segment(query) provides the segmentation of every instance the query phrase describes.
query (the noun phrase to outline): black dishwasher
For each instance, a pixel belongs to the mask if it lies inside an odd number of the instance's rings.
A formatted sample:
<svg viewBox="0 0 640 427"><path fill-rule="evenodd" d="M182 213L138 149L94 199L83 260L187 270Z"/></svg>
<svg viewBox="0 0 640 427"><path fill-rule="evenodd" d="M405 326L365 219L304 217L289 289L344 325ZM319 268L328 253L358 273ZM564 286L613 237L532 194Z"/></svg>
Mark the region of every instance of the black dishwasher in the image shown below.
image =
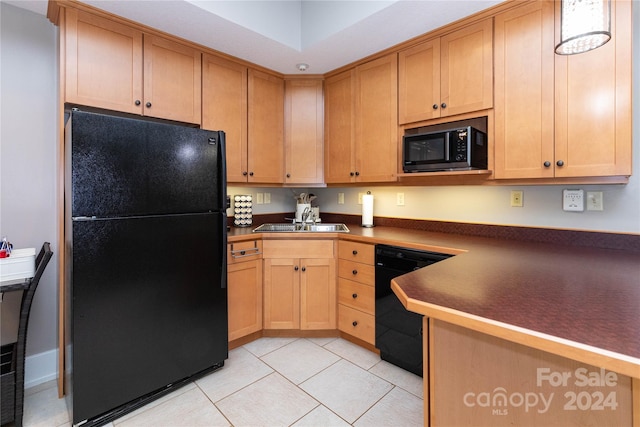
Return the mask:
<svg viewBox="0 0 640 427"><path fill-rule="evenodd" d="M376 337L375 345L379 350L382 359L420 376L423 376L423 362L422 315L407 311L391 289L390 281L394 278L404 274L449 258L451 255L385 245L376 245L375 268L375 333Z"/></svg>

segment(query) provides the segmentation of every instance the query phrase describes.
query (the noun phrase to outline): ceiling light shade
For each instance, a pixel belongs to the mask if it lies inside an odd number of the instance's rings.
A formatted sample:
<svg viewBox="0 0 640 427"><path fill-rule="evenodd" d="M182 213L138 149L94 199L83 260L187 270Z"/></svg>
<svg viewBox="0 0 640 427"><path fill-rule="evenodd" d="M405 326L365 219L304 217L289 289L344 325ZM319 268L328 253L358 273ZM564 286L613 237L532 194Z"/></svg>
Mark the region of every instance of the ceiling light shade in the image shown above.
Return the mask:
<svg viewBox="0 0 640 427"><path fill-rule="evenodd" d="M594 49L603 45L611 39L611 0L561 0L561 40L555 49L555 53L563 55L570 55L585 52Z"/></svg>
<svg viewBox="0 0 640 427"><path fill-rule="evenodd" d="M305 63L298 63L300 64L296 64L296 68L301 72L305 72L309 67L309 65Z"/></svg>

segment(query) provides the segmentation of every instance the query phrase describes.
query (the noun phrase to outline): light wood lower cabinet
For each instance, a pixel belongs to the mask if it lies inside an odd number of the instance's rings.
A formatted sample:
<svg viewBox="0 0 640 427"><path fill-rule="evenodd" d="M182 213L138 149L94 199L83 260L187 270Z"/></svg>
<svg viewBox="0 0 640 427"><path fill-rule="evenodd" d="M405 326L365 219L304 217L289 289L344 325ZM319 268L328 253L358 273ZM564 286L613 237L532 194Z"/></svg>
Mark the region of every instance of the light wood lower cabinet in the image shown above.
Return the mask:
<svg viewBox="0 0 640 427"><path fill-rule="evenodd" d="M375 269L374 265L375 245L348 241L338 241L338 329L343 332L375 346Z"/></svg>
<svg viewBox="0 0 640 427"><path fill-rule="evenodd" d="M424 379L429 378L429 390L425 390L425 425L437 426L542 426L555 427L604 426L633 427L632 381L630 377L491 336L445 322L425 317L424 328L429 327L429 346L425 346L425 364L429 369L429 375L425 372Z"/></svg>
<svg viewBox="0 0 640 427"><path fill-rule="evenodd" d="M262 330L263 312L262 271L262 259L261 240L228 244L228 277L227 284L228 306L228 339L231 341Z"/></svg>
<svg viewBox="0 0 640 427"><path fill-rule="evenodd" d="M267 240L263 241L264 255L264 329L292 329L313 330L336 329L336 274L334 250L335 242L324 238L323 240ZM300 256L293 258L292 254Z"/></svg>

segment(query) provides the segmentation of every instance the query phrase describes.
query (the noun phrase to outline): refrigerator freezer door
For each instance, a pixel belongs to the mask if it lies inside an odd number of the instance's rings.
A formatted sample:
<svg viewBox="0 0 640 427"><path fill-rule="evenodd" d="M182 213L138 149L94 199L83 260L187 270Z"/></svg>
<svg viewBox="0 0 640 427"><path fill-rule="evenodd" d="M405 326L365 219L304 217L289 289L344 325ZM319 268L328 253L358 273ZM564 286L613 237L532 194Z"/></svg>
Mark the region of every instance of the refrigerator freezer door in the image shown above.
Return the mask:
<svg viewBox="0 0 640 427"><path fill-rule="evenodd" d="M226 278L226 266L222 262L224 213L161 216L99 220L73 220L73 261L72 296L73 424L97 416L146 394L209 368L228 357L227 328L227 295L221 279Z"/></svg>
<svg viewBox="0 0 640 427"><path fill-rule="evenodd" d="M71 216L76 217L112 217L218 211L224 210L226 205L226 185L224 153L224 133L162 123L77 111L73 111L70 123L70 138L72 186Z"/></svg>

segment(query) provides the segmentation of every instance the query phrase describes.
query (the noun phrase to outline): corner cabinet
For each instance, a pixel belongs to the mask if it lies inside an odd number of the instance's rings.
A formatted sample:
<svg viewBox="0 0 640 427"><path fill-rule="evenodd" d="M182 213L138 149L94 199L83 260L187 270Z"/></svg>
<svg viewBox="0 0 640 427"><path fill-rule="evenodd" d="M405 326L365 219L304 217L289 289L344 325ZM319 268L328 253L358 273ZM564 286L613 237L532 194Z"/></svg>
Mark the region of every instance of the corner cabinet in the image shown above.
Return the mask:
<svg viewBox="0 0 640 427"><path fill-rule="evenodd" d="M108 109L184 122L201 124L201 52L188 46L143 32L127 25L71 8L66 8L62 32L64 69L64 101L68 103Z"/></svg>
<svg viewBox="0 0 640 427"><path fill-rule="evenodd" d="M249 68L248 75L248 155L247 176L246 183L283 183L284 131L284 78Z"/></svg>
<svg viewBox="0 0 640 427"><path fill-rule="evenodd" d="M328 239L306 240L263 240L264 258L264 329L336 330L336 292L335 241Z"/></svg>
<svg viewBox="0 0 640 427"><path fill-rule="evenodd" d="M632 163L631 104L632 65L631 60L631 1L613 1L611 17L612 39L602 47L581 54L565 56L555 54L554 49L558 41L551 36L559 33L559 2L532 2L497 15L495 19L495 147L494 173L496 179L558 178L630 176Z"/></svg>
<svg viewBox="0 0 640 427"><path fill-rule="evenodd" d="M285 138L284 147L285 173L284 180L285 184L323 184L323 83L319 77L318 79L293 79L285 81Z"/></svg>
<svg viewBox="0 0 640 427"><path fill-rule="evenodd" d="M259 239L246 242L228 243L228 275L227 284L228 306L228 340L232 341L258 331L262 330L263 312L262 271L262 243Z"/></svg>
<svg viewBox="0 0 640 427"><path fill-rule="evenodd" d="M354 69L328 78L326 82L325 107L325 183L348 183L393 182L397 180L397 149L398 139L397 116L397 54L394 53L358 66Z"/></svg>
<svg viewBox="0 0 640 427"><path fill-rule="evenodd" d="M399 77L398 81L399 99L399 125L487 109L493 107L493 64L492 60L493 44L493 19L486 19L435 39L424 42L399 53Z"/></svg>
<svg viewBox="0 0 640 427"><path fill-rule="evenodd" d="M211 55L205 54L203 58L202 87L203 104L202 123L203 128L213 130L224 130L226 139L226 149L227 181L246 183L248 175L247 156L247 78L248 70L244 65Z"/></svg>

